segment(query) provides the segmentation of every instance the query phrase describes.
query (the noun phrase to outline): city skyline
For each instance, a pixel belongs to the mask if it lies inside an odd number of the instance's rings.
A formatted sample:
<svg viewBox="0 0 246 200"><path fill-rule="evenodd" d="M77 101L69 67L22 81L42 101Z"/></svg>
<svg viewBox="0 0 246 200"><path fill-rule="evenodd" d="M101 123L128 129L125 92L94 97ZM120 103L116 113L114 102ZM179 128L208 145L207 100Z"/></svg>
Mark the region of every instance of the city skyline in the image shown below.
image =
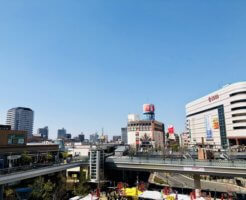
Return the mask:
<svg viewBox="0 0 246 200"><path fill-rule="evenodd" d="M74 136L84 132L87 138L96 131L100 132L103 127L108 136L121 135L121 128L126 126L128 113L134 113L141 114L143 103L153 103L156 107L156 119L168 125L173 124L179 133L185 129L185 104L219 89L229 83L245 81L246 59L244 55L246 51L245 42L246 24L245 1L231 2L222 3L213 1L200 3L194 1L175 3L167 1L125 1L119 2L109 1L105 2L77 1L67 3L59 1L32 2L6 1L0 9L0 24L2 28L0 35L0 68L2 76L0 80L1 97L0 102L0 124L5 124L8 110L14 107L30 107L35 113L33 134L39 128L49 126L49 137L56 138L57 130L63 127Z"/></svg>

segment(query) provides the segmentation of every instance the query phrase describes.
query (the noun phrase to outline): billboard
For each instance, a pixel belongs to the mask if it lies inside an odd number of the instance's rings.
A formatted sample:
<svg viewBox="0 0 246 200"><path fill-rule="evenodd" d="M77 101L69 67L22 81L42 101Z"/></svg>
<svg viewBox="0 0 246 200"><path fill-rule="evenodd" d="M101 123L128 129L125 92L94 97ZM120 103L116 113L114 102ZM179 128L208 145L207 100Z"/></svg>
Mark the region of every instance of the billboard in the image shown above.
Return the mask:
<svg viewBox="0 0 246 200"><path fill-rule="evenodd" d="M168 128L168 133L170 134L174 134L174 126L173 125L169 125Z"/></svg>
<svg viewBox="0 0 246 200"><path fill-rule="evenodd" d="M218 117L214 117L213 120L213 129L219 129L219 122Z"/></svg>
<svg viewBox="0 0 246 200"><path fill-rule="evenodd" d="M213 131L219 129L219 122L218 117L213 117L210 115L206 115L205 118L206 135L206 140L209 141L213 140L213 135L214 135Z"/></svg>
<svg viewBox="0 0 246 200"><path fill-rule="evenodd" d="M154 113L155 111L155 106L152 104L144 104L143 107L143 113Z"/></svg>

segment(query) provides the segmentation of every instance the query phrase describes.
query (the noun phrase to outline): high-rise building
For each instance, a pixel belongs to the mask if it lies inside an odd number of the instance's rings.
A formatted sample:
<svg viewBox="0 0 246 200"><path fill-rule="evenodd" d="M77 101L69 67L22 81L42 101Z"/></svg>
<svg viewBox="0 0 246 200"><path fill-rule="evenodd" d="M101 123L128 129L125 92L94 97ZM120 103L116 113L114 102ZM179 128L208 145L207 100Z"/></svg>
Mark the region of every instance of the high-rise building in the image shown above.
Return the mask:
<svg viewBox="0 0 246 200"><path fill-rule="evenodd" d="M78 137L80 142L84 142L85 138L84 134L82 133L78 135Z"/></svg>
<svg viewBox="0 0 246 200"><path fill-rule="evenodd" d="M47 140L48 138L48 132L49 134L48 126L47 126L43 128L39 128L37 131L37 134L41 135L42 138Z"/></svg>
<svg viewBox="0 0 246 200"><path fill-rule="evenodd" d="M57 135L57 139L65 139L66 137L66 133L67 135L66 129L62 128L63 129L58 129Z"/></svg>
<svg viewBox="0 0 246 200"><path fill-rule="evenodd" d="M91 143L95 143L98 142L99 138L99 135L97 133L93 133L95 134L90 135L90 141Z"/></svg>
<svg viewBox="0 0 246 200"><path fill-rule="evenodd" d="M27 137L32 137L33 130L34 112L32 109L23 107L17 107L9 110L8 109L6 124L11 126L11 129L14 130L27 131Z"/></svg>
<svg viewBox="0 0 246 200"><path fill-rule="evenodd" d="M127 128L125 127L123 128L121 128L121 138L123 143L126 144L127 144Z"/></svg>

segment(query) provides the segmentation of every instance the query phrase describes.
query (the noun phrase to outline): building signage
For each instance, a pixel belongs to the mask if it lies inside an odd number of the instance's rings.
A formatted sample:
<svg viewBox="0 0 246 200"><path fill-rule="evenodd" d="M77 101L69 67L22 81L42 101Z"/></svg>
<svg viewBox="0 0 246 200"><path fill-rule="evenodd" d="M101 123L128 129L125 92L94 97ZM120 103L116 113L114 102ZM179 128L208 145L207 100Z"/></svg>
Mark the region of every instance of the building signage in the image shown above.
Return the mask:
<svg viewBox="0 0 246 200"><path fill-rule="evenodd" d="M218 99L219 99L219 95L217 94L213 96L211 96L208 98L209 102L212 102Z"/></svg>
<svg viewBox="0 0 246 200"><path fill-rule="evenodd" d="M207 115L206 117L205 115L206 130L206 139L207 141L212 140L213 140L213 134L211 122L211 115Z"/></svg>
<svg viewBox="0 0 246 200"><path fill-rule="evenodd" d="M219 122L218 117L214 117L213 120L213 129L219 129Z"/></svg>
<svg viewBox="0 0 246 200"><path fill-rule="evenodd" d="M199 172L203 172L206 170L204 168L200 167L184 167L183 170L186 171L190 171Z"/></svg>

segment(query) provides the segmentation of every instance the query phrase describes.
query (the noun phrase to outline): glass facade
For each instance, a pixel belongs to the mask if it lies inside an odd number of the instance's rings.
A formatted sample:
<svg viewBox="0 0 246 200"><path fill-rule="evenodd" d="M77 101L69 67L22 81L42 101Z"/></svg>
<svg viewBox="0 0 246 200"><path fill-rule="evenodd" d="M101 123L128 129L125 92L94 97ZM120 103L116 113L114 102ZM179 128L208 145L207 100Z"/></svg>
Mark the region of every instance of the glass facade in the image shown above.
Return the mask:
<svg viewBox="0 0 246 200"><path fill-rule="evenodd" d="M23 134L11 134L9 135L8 136L8 145L19 145L19 144L23 145L25 142L25 135Z"/></svg>
<svg viewBox="0 0 246 200"><path fill-rule="evenodd" d="M227 140L226 127L225 122L224 107L225 106L222 105L218 106L218 110L219 122L220 130L221 144L223 148L227 148L228 147Z"/></svg>

